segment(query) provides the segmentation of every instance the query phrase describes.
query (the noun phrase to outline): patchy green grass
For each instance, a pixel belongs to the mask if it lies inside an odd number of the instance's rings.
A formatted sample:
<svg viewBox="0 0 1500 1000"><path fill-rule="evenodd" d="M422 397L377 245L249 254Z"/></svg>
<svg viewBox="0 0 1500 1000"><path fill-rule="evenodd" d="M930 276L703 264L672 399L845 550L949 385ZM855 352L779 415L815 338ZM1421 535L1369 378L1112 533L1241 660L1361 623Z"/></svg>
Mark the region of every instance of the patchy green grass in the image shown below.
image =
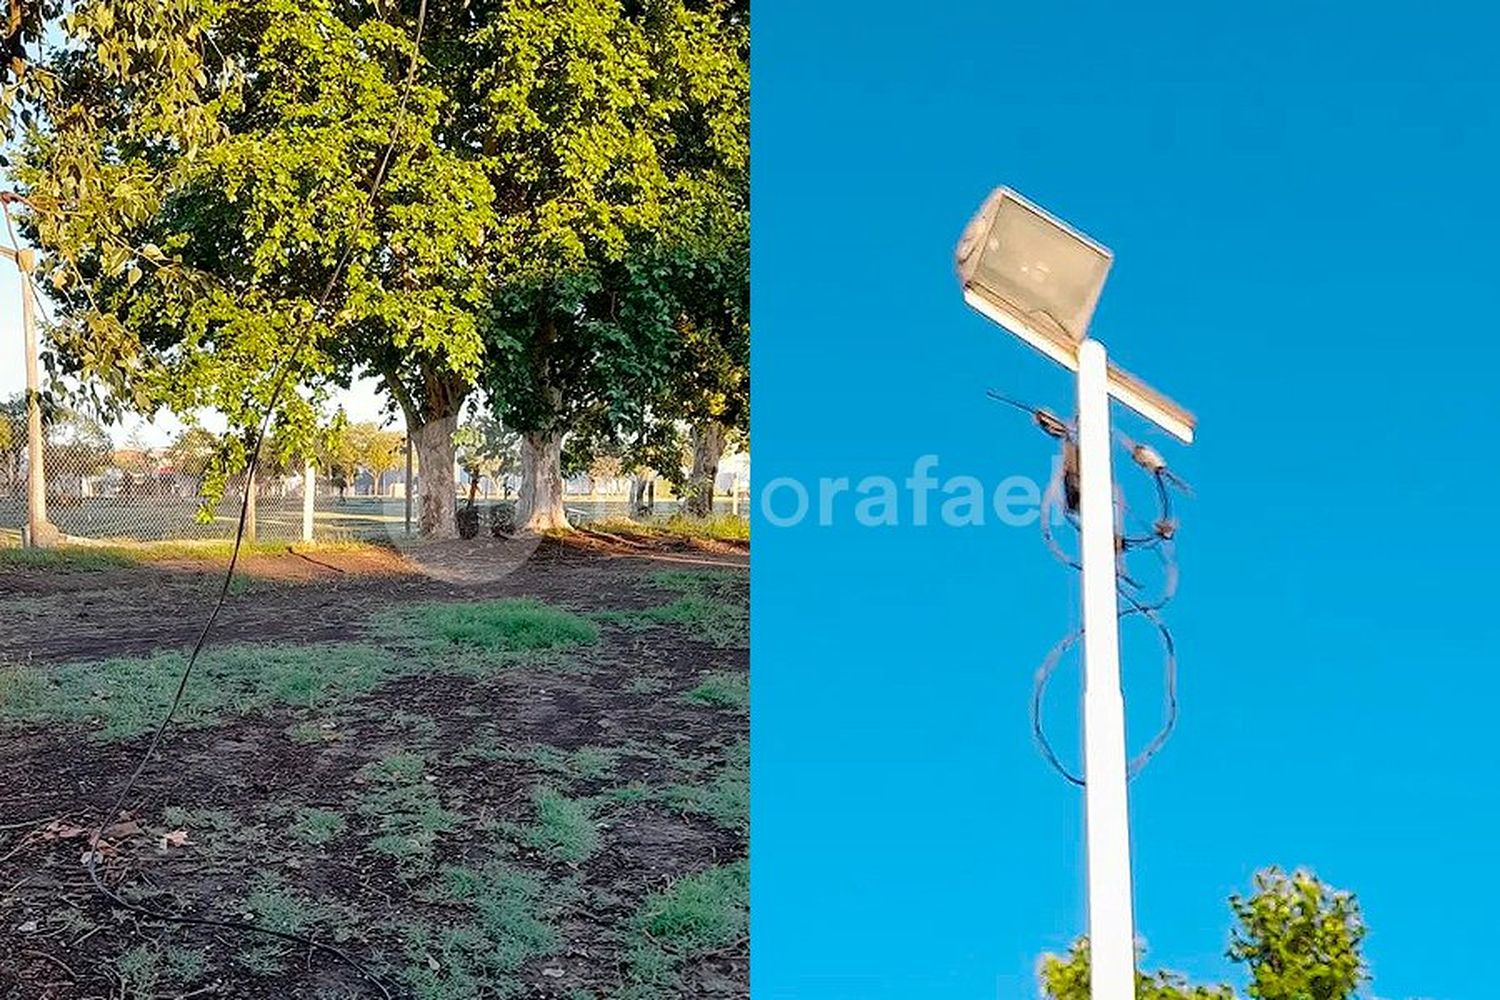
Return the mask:
<svg viewBox="0 0 1500 1000"><path fill-rule="evenodd" d="M138 815L144 830L133 849L217 878L195 897L146 878L121 890L155 908L191 908L332 942L370 938L349 948L417 1000L486 1000L540 995L655 1000L687 995L688 966L716 949L737 946L744 932L743 863L701 872L662 889L664 872L648 859L638 871L620 871L621 818L650 814L651 837L677 851L670 829L705 824L666 815L668 809L702 818L742 835L748 829L748 744L741 739L749 682L728 666L686 680L667 651L642 667L657 674L627 679L613 671L542 680L563 690L568 712L601 714L601 727L582 738L621 745L585 745L509 711L514 681L532 688L534 671L502 679L497 671L515 663L596 666L588 645L625 639L631 650L604 650L606 668L655 640L680 653L684 634L730 648L748 640L744 573L676 572L651 576L661 608L586 617L531 600L416 605L376 620L391 642L211 647L203 654L177 717L179 724L199 728L262 712L254 734L316 765L306 773L337 775L321 795L252 775L221 775L233 795L192 799ZM22 725L76 723L102 741L140 736L157 724L174 692L184 658L166 654L40 669L0 665L0 732L25 733ZM304 975L297 946L250 937L204 952L181 953L157 941L123 954L142 938L134 933L113 951L116 989L143 1000L197 994L209 983ZM462 675L452 698L366 696L404 677ZM112 925L60 911L44 919L67 941ZM317 893L299 879L332 859L360 880L331 880ZM667 872L725 860L693 838ZM647 636L600 635L599 620L685 631ZM161 833L189 830L186 845L161 846ZM626 694L664 694L655 705ZM659 706L660 726L644 717Z"/></svg>
<svg viewBox="0 0 1500 1000"><path fill-rule="evenodd" d="M480 602L446 602L414 605L396 614L379 616L377 626L390 635L434 641L439 644L472 647L495 652L531 652L562 649L597 643L598 627L586 618L532 599L505 599Z"/></svg>
<svg viewBox="0 0 1500 1000"><path fill-rule="evenodd" d="M630 923L629 973L634 986L673 991L677 988L677 970L684 961L732 944L748 933L749 876L748 863L741 861L730 865L715 867L681 879L667 889L646 897ZM648 996L652 993L637 989L636 996Z"/></svg>
<svg viewBox="0 0 1500 1000"><path fill-rule="evenodd" d="M613 774L624 751L620 748L586 746L571 752L563 751L547 745L534 745L518 756L530 762L542 770L565 778L571 781L582 780L588 781L605 779Z"/></svg>
<svg viewBox="0 0 1500 1000"><path fill-rule="evenodd" d="M438 790L426 777L426 761L420 754L399 752L367 765L358 772L358 778L370 787L357 796L357 811L372 822L376 835L368 842L371 849L392 859L403 877L413 877L429 870L438 838L453 829L464 817L443 807Z"/></svg>
<svg viewBox="0 0 1500 1000"><path fill-rule="evenodd" d="M250 892L245 898L243 908L248 917L258 926L281 933L300 934L309 928L316 920L312 906L289 890L278 876L266 875L258 878Z"/></svg>
<svg viewBox="0 0 1500 1000"><path fill-rule="evenodd" d="M198 831L221 833L234 831L238 826L238 822L232 814L223 810L209 808L201 809L190 809L176 805L166 807L163 811L163 821L170 827Z"/></svg>
<svg viewBox="0 0 1500 1000"><path fill-rule="evenodd" d="M334 743L342 739L342 735L336 727L336 723L328 719L308 719L295 722L285 728L286 735L294 742L305 745L314 745Z"/></svg>
<svg viewBox="0 0 1500 1000"><path fill-rule="evenodd" d="M123 549L86 547L35 548L0 547L0 573L8 571L40 569L61 573L97 572L136 564Z"/></svg>
<svg viewBox="0 0 1500 1000"><path fill-rule="evenodd" d="M598 828L590 805L586 800L570 798L551 788L541 787L534 791L532 800L537 815L534 823L519 830L517 836L521 843L559 860L576 864L588 858L599 848Z"/></svg>
<svg viewBox="0 0 1500 1000"><path fill-rule="evenodd" d="M198 561L212 563L227 563L233 547L231 539L215 540L179 540L152 542L114 542L103 544L75 544L43 549L0 545L0 572L40 569L62 573L87 573L171 561ZM285 553L290 550L306 554L359 552L383 550L380 545L352 540L320 542L246 542L241 545L241 555Z"/></svg>
<svg viewBox="0 0 1500 1000"><path fill-rule="evenodd" d="M257 926L282 933L306 935L325 941L342 944L355 937L359 916L349 908L332 902L314 902L298 892L279 874L264 873L253 878L249 892L242 901L241 911L246 920ZM244 939L236 959L249 970L263 974L280 971L286 967L287 959L296 954L299 946L282 940L253 935Z"/></svg>
<svg viewBox="0 0 1500 1000"><path fill-rule="evenodd" d="M726 708L740 710L749 710L749 680L743 673L712 673L704 676L697 686L683 694L683 698L690 702L718 708Z"/></svg>
<svg viewBox="0 0 1500 1000"><path fill-rule="evenodd" d="M158 947L142 943L116 959L115 968L123 996L148 1000L163 995L163 991L170 989L169 995L177 995L186 987L192 986L203 977L205 970L203 951L177 946Z"/></svg>
<svg viewBox="0 0 1500 1000"><path fill-rule="evenodd" d="M667 681L661 677L650 675L644 675L631 678L625 685L623 689L628 694L646 695L659 693L668 687Z"/></svg>
<svg viewBox="0 0 1500 1000"><path fill-rule="evenodd" d="M653 574L647 579L658 588L677 595L676 599L656 607L639 610L599 612L594 616L597 620L616 624L629 628L676 627L701 640L726 648L749 648L749 612L745 586L745 574L732 571L685 572L668 571Z"/></svg>
<svg viewBox="0 0 1500 1000"><path fill-rule="evenodd" d="M669 785L658 792L660 800L670 807L682 812L706 816L723 828L742 833L749 833L749 743L741 739L726 751L722 762L710 780L700 783L680 783Z"/></svg>
<svg viewBox="0 0 1500 1000"><path fill-rule="evenodd" d="M362 644L327 644L310 646L241 645L207 649L200 655L192 682L186 687L174 723L185 728L209 725L226 716L248 714L278 705L325 712L368 693L385 680L418 668L420 664L396 658L388 651ZM0 721L33 723L70 722L92 726L96 739L121 740L150 730L157 724L171 702L185 662L184 654L173 652L142 658L119 658L99 662L70 664L45 671L25 666L0 667Z"/></svg>
<svg viewBox="0 0 1500 1000"><path fill-rule="evenodd" d="M343 815L338 812L315 807L299 807L289 831L294 838L303 843L313 846L318 846L328 843L344 832L347 825Z"/></svg>
<svg viewBox="0 0 1500 1000"><path fill-rule="evenodd" d="M740 542L749 542L749 517L720 514L705 518L693 518L678 513L664 518L635 519L616 516L590 521L584 526L590 530L607 533L648 537L672 537Z"/></svg>
<svg viewBox="0 0 1500 1000"><path fill-rule="evenodd" d="M479 869L449 866L441 870L433 895L461 909L462 921L442 926L407 924L405 931L408 965L401 975L418 1000L475 1000L482 997L515 997L524 991L517 974L528 960L555 952L562 940L543 912L545 895L543 883L498 860Z"/></svg>

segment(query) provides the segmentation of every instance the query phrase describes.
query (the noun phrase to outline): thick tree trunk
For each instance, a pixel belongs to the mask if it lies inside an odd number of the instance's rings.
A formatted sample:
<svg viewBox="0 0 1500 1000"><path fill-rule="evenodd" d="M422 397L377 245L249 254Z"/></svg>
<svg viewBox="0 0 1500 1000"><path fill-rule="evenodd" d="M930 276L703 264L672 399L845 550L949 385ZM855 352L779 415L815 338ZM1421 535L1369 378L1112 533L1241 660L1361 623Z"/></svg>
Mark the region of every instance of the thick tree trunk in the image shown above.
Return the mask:
<svg viewBox="0 0 1500 1000"><path fill-rule="evenodd" d="M563 502L563 478L561 468L562 432L523 433L520 448L521 484L517 498L515 521L517 532L534 533L552 530L571 530Z"/></svg>
<svg viewBox="0 0 1500 1000"><path fill-rule="evenodd" d="M418 510L418 532L425 537L439 539L455 538L458 534L456 517L457 487L454 471L455 451L452 438L457 425L457 413L432 418L410 431L419 471Z"/></svg>
<svg viewBox="0 0 1500 1000"><path fill-rule="evenodd" d="M717 421L706 421L693 426L691 436L693 462L684 506L688 514L697 517L707 517L713 513L713 499L719 464L725 447L726 427Z"/></svg>
<svg viewBox="0 0 1500 1000"><path fill-rule="evenodd" d="M637 474L632 477L630 493L630 509L633 517L646 517L651 515L654 501L654 479L644 474Z"/></svg>

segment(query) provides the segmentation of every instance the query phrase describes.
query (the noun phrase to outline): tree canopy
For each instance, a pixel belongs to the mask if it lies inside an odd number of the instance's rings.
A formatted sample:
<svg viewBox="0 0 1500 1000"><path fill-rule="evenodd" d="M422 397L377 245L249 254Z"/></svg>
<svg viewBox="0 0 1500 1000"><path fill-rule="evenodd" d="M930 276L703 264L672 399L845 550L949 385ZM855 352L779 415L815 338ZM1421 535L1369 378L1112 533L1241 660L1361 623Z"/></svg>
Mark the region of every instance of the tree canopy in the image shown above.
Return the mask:
<svg viewBox="0 0 1500 1000"><path fill-rule="evenodd" d="M369 5L332 0L82 0L56 23L66 42L33 65L50 84L18 92L44 113L26 128L17 176L29 200L28 233L47 253L46 274L63 306L52 365L138 411L216 409L229 421L225 466L244 460L240 443L268 404L284 371L297 389L281 395L277 420L291 437L312 435L324 395L359 374L375 374L406 419L424 469L422 527L443 534L453 528L452 435L461 406L477 380L488 388L498 416L552 453L557 438L588 417L623 426L681 369L683 324L637 291L643 282L671 282L659 248L698 240L692 220L743 211L748 177L748 22L744 5L704 0L431 0L414 84L404 82L416 35L415 1ZM393 135L393 154L377 197L371 194Z"/></svg>
<svg viewBox="0 0 1500 1000"><path fill-rule="evenodd" d="M1334 889L1306 870L1287 874L1273 867L1256 874L1251 894L1231 896L1229 904L1236 920L1225 957L1246 967L1249 977L1247 996L1252 1000L1351 1000L1367 978L1367 967L1361 950L1366 931L1358 905L1352 894ZM1089 1000L1089 969L1087 940L1079 939L1066 956L1044 955L1038 975L1045 1000ZM1138 1000L1235 1000L1235 992L1229 985L1190 985L1184 976L1169 971L1145 972L1138 972Z"/></svg>
<svg viewBox="0 0 1500 1000"><path fill-rule="evenodd" d="M256 426L285 372L300 391L280 394L278 422L310 436L320 395L364 365L397 351L409 366L473 376L481 353L473 311L479 285L469 262L489 220L491 194L480 169L436 141L441 92L419 81L405 94L403 69L411 51L411 25L330 0L177 0L170 18L129 4L85 2L61 23L78 47L61 50L49 61L59 84L46 127L32 128L17 176L27 188L33 237L50 252L46 268L69 321L53 331L57 366L146 412L166 407L184 416L205 407L224 414L233 433ZM393 134L396 144L379 198L371 199L375 176ZM332 281L337 300L320 314L316 307ZM118 31L126 18L139 33L122 40Z"/></svg>

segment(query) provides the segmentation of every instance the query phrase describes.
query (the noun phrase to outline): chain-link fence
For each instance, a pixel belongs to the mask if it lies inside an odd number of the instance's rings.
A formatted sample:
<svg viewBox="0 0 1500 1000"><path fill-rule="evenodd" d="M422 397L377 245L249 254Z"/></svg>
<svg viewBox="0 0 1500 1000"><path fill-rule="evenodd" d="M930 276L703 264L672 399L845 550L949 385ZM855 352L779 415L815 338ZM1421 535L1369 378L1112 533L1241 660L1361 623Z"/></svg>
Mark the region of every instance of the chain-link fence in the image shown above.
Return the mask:
<svg viewBox="0 0 1500 1000"><path fill-rule="evenodd" d="M158 540L231 538L235 533L245 484L243 477L232 478L218 503L208 505L203 496L202 475L173 466L170 457L141 449L105 449L51 441L43 448L47 520L65 535L90 539ZM363 483L341 484L315 471L311 479L303 472L257 476L247 533L260 540L371 538L403 532L405 523L404 475L400 471L375 478L365 475ZM27 521L27 451L23 441L20 447L0 453L0 532L19 533ZM311 482L311 504L306 503Z"/></svg>
<svg viewBox="0 0 1500 1000"><path fill-rule="evenodd" d="M97 441L85 443L54 434L43 449L48 521L65 535L85 539L143 541L233 538L244 488L243 477L232 479L217 504L207 505L203 497L201 471L168 448L115 447ZM257 477L248 534L263 541L397 538L410 531L404 469L375 472L362 469L351 478L333 478L321 470L262 474ZM582 475L566 481L564 504L576 523L638 514L641 501L649 498L651 515L669 515L681 510L681 500L656 489L632 502L630 479L595 480ZM468 511L469 483L462 474L455 500L465 534L510 530L517 482L482 479L472 514ZM0 537L18 538L27 522L27 450L24 439L0 442ZM748 516L747 494L738 477L724 476L714 506L716 512Z"/></svg>

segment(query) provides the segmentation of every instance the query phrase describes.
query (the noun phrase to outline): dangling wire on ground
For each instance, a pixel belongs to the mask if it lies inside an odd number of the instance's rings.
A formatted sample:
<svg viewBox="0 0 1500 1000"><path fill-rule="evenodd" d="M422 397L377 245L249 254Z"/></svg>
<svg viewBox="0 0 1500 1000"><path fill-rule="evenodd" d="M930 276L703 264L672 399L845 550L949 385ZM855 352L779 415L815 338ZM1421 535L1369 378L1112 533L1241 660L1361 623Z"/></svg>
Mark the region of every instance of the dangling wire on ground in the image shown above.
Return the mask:
<svg viewBox="0 0 1500 1000"><path fill-rule="evenodd" d="M1165 462L1155 450L1117 434L1137 465L1151 476L1159 504L1156 518L1144 535L1128 535L1121 529L1117 535L1117 592L1126 606L1116 611L1119 621L1138 614L1151 623L1159 635L1164 654L1164 716L1161 728L1127 766L1127 778L1135 778L1169 740L1178 718L1176 646L1170 630L1158 612L1174 598L1179 580L1173 544L1176 532L1169 487L1187 490L1186 484L1168 470ZM1077 530L1077 445L1073 426L1044 408L1032 406L991 390L989 398L1030 414L1042 431L1062 443L1063 455L1049 480L1040 505L1040 527L1045 546L1062 565L1081 573L1082 563L1064 550L1052 531L1054 515ZM1086 780L1070 770L1059 758L1046 734L1042 719L1046 688L1061 658L1082 639L1084 632L1081 624L1056 644L1043 659L1034 677L1031 716L1033 736L1044 759L1066 780L1080 787ZM1127 554L1141 550L1151 551L1162 564L1163 581L1160 593L1148 600L1134 595L1139 586L1123 571ZM1133 518L1122 499L1116 501L1125 519Z"/></svg>
<svg viewBox="0 0 1500 1000"><path fill-rule="evenodd" d="M93 888L115 905L160 923L218 928L262 935L298 944L331 956L350 966L381 993L384 1000L394 1000L391 992L379 975L344 949L319 940L242 921L166 914L126 899L103 883L98 870L104 835L119 815L138 781L156 751L181 702L197 660L228 597L244 538L249 504L249 489L260 459L261 450L291 372L299 364L301 352L331 300L355 247L351 238L337 260L305 326L272 372L271 390L247 456L245 481L231 554L218 594L190 651L171 700L135 768L91 838L85 863ZM378 162L366 197L359 210L355 228L365 225L396 151L420 59L420 48L427 16L427 0L419 0L411 55L399 95L387 143ZM9 225L8 202L5 217Z"/></svg>

